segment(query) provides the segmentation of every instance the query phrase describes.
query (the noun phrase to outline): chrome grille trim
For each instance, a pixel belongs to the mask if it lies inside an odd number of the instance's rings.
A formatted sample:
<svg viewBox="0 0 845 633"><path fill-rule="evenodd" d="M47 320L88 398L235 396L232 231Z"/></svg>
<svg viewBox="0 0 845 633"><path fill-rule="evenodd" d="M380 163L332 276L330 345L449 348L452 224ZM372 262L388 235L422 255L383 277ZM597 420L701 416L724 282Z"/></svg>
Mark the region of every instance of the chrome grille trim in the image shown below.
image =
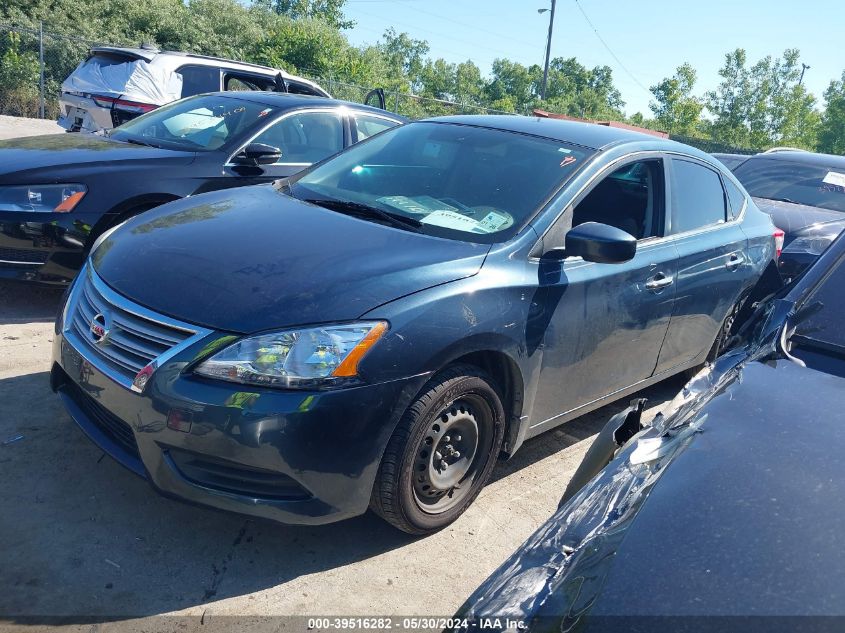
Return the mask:
<svg viewBox="0 0 845 633"><path fill-rule="evenodd" d="M89 265L85 264L73 286L64 312L63 333L66 339L84 358L105 375L125 388L138 392L144 390L132 384L138 373L151 364L153 371L182 350L211 334L211 330L199 327L161 315L131 301L108 287ZM108 335L103 343L96 342L90 330L94 318L104 314L108 325Z"/></svg>

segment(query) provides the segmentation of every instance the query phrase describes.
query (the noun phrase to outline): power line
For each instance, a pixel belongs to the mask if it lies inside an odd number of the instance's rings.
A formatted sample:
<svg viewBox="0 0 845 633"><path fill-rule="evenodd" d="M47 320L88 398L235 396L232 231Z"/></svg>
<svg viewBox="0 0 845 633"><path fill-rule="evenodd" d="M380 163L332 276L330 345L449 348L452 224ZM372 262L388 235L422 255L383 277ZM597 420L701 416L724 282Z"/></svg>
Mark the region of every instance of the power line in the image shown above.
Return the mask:
<svg viewBox="0 0 845 633"><path fill-rule="evenodd" d="M602 37L599 33L597 29L581 6L579 0L575 0L575 4L593 31L596 36L621 69L633 80L635 84L650 94L652 94L627 68Z"/></svg>

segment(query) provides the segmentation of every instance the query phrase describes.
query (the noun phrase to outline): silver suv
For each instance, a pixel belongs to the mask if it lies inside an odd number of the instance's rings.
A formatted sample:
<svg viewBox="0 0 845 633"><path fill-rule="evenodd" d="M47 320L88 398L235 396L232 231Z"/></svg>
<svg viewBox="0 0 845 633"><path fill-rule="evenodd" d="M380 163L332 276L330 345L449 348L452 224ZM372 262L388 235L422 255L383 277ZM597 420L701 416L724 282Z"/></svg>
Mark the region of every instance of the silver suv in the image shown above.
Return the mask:
<svg viewBox="0 0 845 633"><path fill-rule="evenodd" d="M110 129L169 102L202 93L226 90L240 91L249 90L272 91L329 97L329 93L311 81L265 66L181 52L163 51L149 47L136 48L96 47L91 49L89 55L62 84L59 124L69 131L97 131Z"/></svg>

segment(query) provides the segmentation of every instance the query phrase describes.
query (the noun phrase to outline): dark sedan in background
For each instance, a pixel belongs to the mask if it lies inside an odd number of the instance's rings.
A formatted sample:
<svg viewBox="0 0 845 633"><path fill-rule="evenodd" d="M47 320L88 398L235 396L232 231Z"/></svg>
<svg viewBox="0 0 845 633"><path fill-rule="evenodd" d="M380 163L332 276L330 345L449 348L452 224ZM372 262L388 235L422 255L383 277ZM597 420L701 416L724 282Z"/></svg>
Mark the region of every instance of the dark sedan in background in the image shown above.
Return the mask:
<svg viewBox="0 0 845 633"><path fill-rule="evenodd" d="M640 430L640 403L613 418L595 442L615 441L622 445L612 462L580 490L586 477L600 468L594 443L566 494L572 498L471 595L461 613L474 629L496 617L521 623L527 631L809 631L841 631L845 608L845 552L840 543L845 518L845 436L842 432L845 416L845 236L841 236L791 289L762 304L740 334L739 345L694 379L648 428Z"/></svg>
<svg viewBox="0 0 845 633"><path fill-rule="evenodd" d="M413 534L428 534L454 521L481 491L499 454L513 455L525 440L648 385L703 363L717 354L740 306L754 299L764 272L774 266L774 228L724 167L694 148L623 130L557 120L502 116L445 118L413 123L386 131L284 182L212 193L172 203L125 222L99 242L71 290L56 329L52 381L75 420L105 451L168 494L209 505L294 523L323 523L361 514L371 507L394 526Z"/></svg>
<svg viewBox="0 0 845 633"><path fill-rule="evenodd" d="M781 273L787 280L796 276L815 260L845 227L845 157L814 153L800 150L776 149L748 157L730 167L752 197L759 208L772 216L775 225L784 231L784 243L780 263Z"/></svg>
<svg viewBox="0 0 845 633"><path fill-rule="evenodd" d="M358 141L406 121L402 117L371 107L305 95L253 92L229 92L197 96L175 102L129 122L105 136L82 134L31 137L0 142L0 277L66 284L78 272L93 241L101 234L127 218L164 203L198 193L265 182L292 175Z"/></svg>

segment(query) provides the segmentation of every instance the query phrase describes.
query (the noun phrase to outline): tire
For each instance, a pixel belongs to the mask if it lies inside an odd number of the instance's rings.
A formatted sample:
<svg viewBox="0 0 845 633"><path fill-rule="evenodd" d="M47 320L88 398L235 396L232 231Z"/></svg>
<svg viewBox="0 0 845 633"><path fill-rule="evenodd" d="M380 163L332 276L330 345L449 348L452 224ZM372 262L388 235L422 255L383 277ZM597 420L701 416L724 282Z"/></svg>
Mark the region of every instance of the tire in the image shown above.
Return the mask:
<svg viewBox="0 0 845 633"><path fill-rule="evenodd" d="M475 366L462 364L450 367L435 375L423 388L420 394L405 412L389 441L378 470L370 504L375 513L400 530L415 535L424 535L436 532L456 520L475 499L489 478L497 459L504 437L505 415L498 389L491 377Z"/></svg>
<svg viewBox="0 0 845 633"><path fill-rule="evenodd" d="M744 301L739 301L730 309L718 331L716 338L707 355L704 363L686 370L683 374L687 382L693 378L706 364L715 361L725 349L725 344L730 338L736 319L742 308Z"/></svg>

